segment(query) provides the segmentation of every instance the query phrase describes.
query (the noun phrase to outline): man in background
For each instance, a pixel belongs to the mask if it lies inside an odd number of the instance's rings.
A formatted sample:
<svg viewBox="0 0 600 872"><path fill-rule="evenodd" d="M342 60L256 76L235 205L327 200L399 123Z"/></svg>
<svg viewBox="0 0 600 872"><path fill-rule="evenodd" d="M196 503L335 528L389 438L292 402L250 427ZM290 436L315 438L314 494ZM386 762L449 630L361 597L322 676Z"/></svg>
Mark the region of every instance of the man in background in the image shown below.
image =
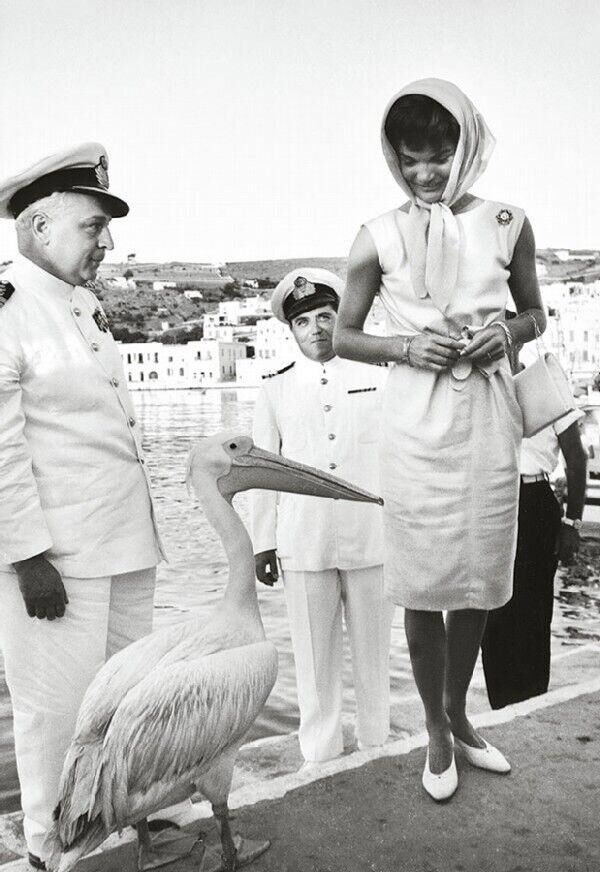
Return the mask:
<svg viewBox="0 0 600 872"><path fill-rule="evenodd" d="M575 409L533 436L523 439L521 447L518 533L511 600L501 608L490 611L482 643L482 659L489 701L494 710L547 692L550 678L551 656L551 626L554 602L554 579L559 560L564 566L572 563L580 545L579 535L585 503L587 475L587 455L582 443L579 422L584 416L583 411ZM568 491L565 517L552 489L550 479L559 462L559 454L563 457ZM525 368L519 358L522 346L514 344L509 354L513 374ZM515 314L507 312L507 320Z"/></svg>

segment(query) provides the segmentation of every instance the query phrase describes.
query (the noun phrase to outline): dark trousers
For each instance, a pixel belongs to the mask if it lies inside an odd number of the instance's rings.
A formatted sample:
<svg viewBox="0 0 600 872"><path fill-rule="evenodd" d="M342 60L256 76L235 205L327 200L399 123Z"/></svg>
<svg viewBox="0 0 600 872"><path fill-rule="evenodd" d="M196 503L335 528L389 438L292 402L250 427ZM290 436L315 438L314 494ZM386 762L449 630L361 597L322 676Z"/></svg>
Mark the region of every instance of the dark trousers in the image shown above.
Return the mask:
<svg viewBox="0 0 600 872"><path fill-rule="evenodd" d="M509 603L499 609L490 611L482 643L482 658L489 700L493 710L547 692L550 673L550 628L552 617L554 576L558 565L555 550L561 522L561 509L547 481L520 484L517 554L515 559L513 595Z"/></svg>

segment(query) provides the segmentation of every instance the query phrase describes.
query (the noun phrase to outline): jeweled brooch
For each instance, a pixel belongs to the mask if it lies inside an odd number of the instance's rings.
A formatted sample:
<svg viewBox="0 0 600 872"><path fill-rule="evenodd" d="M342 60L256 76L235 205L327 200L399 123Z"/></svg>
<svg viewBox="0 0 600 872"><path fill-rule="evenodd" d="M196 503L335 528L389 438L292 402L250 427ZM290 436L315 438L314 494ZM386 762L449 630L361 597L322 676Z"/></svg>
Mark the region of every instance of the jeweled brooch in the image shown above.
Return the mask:
<svg viewBox="0 0 600 872"><path fill-rule="evenodd" d="M506 209L501 209L496 216L497 223L502 226L507 226L512 222L513 218L513 214L510 210Z"/></svg>

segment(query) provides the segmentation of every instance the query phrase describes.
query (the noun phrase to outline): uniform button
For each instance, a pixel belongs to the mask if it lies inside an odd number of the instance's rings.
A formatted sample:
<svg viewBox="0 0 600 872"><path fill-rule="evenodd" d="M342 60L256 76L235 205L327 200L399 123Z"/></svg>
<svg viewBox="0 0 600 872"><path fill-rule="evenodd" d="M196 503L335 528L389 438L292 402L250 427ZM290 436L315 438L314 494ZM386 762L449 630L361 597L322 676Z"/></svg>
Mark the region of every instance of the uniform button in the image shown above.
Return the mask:
<svg viewBox="0 0 600 872"><path fill-rule="evenodd" d="M114 376L111 380L111 384L115 387L118 387L119 385L119 380L115 377Z"/></svg>
<svg viewBox="0 0 600 872"><path fill-rule="evenodd" d="M333 462L329 463L329 469L331 469L333 470L337 468L337 464Z"/></svg>
<svg viewBox="0 0 600 872"><path fill-rule="evenodd" d="M78 317L81 315L81 310L78 308L74 308L73 310L73 314Z"/></svg>
<svg viewBox="0 0 600 872"><path fill-rule="evenodd" d="M329 412L331 410L332 406L328 404L327 404L323 406L325 412Z"/></svg>
<svg viewBox="0 0 600 872"><path fill-rule="evenodd" d="M320 381L322 385L324 385L328 383L328 379L324 377L320 379Z"/></svg>
<svg viewBox="0 0 600 872"><path fill-rule="evenodd" d="M92 345L91 346L92 350L96 352L99 351L99 350L100 347L98 343L94 342L90 344Z"/></svg>
<svg viewBox="0 0 600 872"><path fill-rule="evenodd" d="M336 435L332 433L331 432L328 436L329 440L334 440L336 437Z"/></svg>
<svg viewBox="0 0 600 872"><path fill-rule="evenodd" d="M135 426L136 420L132 417L131 416L128 420L128 422L131 427Z"/></svg>

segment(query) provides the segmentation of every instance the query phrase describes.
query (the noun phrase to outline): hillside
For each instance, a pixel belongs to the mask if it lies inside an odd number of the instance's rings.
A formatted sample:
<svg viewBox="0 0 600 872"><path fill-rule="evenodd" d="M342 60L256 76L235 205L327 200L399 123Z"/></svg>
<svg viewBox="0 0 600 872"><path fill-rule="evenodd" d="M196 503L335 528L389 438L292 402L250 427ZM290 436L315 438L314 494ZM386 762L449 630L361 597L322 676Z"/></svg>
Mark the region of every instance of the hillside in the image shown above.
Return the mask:
<svg viewBox="0 0 600 872"><path fill-rule="evenodd" d="M254 279L276 285L284 275L294 269L304 266L317 267L330 270L341 278L345 278L348 259L339 257L333 258L303 258L272 260L263 260L240 262L228 262L226 266L228 273L238 282Z"/></svg>
<svg viewBox="0 0 600 872"><path fill-rule="evenodd" d="M116 338L128 341L144 341L155 338L172 342L200 338L202 334L201 320L204 313L216 310L219 301L264 292L270 295L272 289L287 272L302 266L327 268L344 280L348 261L343 257L317 258L298 258L221 263L176 262L152 263L103 263L94 289L102 301ZM541 249L536 253L541 283L578 281L586 283L600 279L600 250ZM198 296L189 299L183 291L195 291ZM0 273L10 263L6 262L0 266Z"/></svg>
<svg viewBox="0 0 600 872"><path fill-rule="evenodd" d="M182 262L154 263L104 263L94 289L101 300L116 338L126 341L143 341L154 338L170 341L183 341L202 336L201 317L205 312L217 310L218 301L246 295L252 295L263 289L268 293L287 272L299 266L313 266L328 269L344 279L346 270L346 258L310 258L302 259L249 261L214 265ZM200 291L201 298L188 299L184 294L185 290ZM174 283L175 287L154 288L155 283ZM114 282L122 281L129 278L129 287L118 287ZM256 283L255 287L243 287L244 281ZM166 321L171 326L167 332L162 329Z"/></svg>

